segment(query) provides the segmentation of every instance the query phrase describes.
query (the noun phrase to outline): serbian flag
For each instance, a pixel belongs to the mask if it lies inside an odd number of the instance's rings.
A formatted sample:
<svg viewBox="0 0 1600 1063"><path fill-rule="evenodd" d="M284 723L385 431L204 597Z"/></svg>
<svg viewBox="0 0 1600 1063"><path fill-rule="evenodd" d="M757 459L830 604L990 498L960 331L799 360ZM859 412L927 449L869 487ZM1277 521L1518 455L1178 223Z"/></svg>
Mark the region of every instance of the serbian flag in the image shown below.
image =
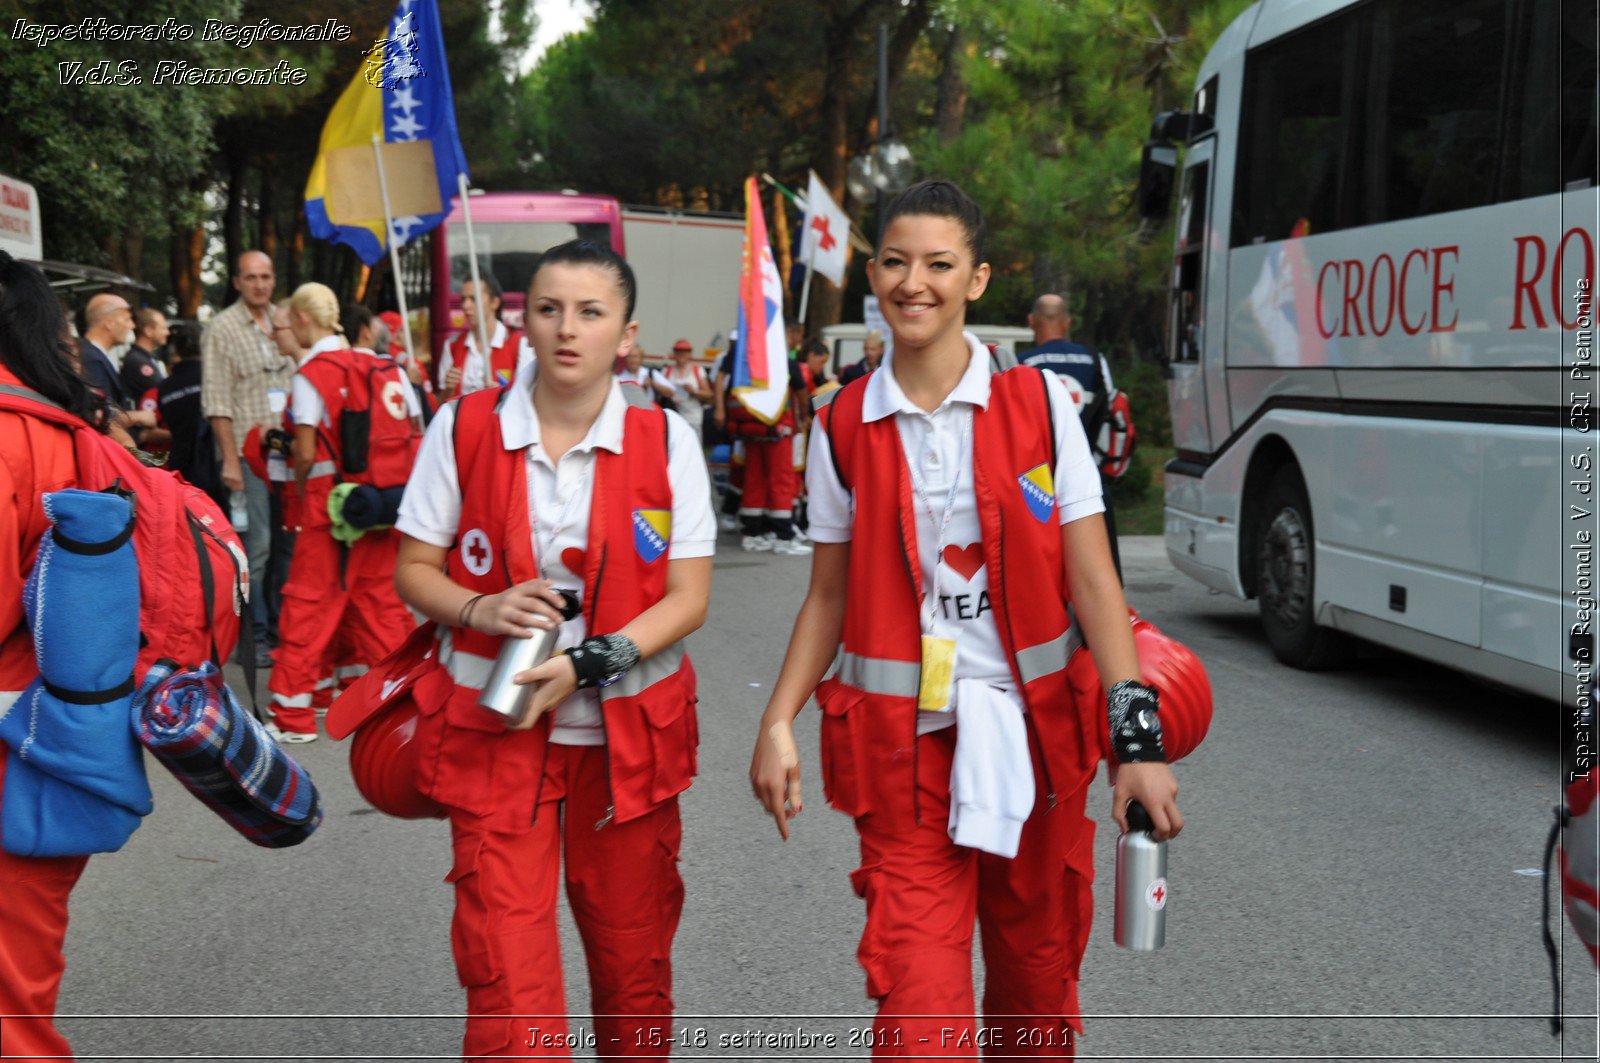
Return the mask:
<svg viewBox="0 0 1600 1063"><path fill-rule="evenodd" d="M458 132L436 0L401 0L387 27L385 38L376 43L328 116L305 192L305 211L312 236L351 247L371 267L389 251L386 235L399 247L436 227L444 218L461 175L468 172ZM377 134L382 158L381 183L373 138ZM387 211L382 193L387 185Z"/></svg>
<svg viewBox="0 0 1600 1063"><path fill-rule="evenodd" d="M769 425L777 423L786 409L789 383L789 366L782 309L782 286L769 242L756 177L748 177L745 188L746 208L745 239L741 272L737 346L733 368L733 394L752 415Z"/></svg>

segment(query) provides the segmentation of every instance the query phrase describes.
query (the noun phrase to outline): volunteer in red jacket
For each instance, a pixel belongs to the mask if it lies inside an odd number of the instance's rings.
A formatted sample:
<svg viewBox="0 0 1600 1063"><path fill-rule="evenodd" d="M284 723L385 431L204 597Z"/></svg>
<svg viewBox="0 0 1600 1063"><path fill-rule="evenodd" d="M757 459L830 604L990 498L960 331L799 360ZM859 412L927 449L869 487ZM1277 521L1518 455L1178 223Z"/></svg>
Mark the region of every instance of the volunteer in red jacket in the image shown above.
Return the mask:
<svg viewBox="0 0 1600 1063"><path fill-rule="evenodd" d="M330 659L336 634L342 631L358 664L374 665L404 640L414 622L393 588L398 536L390 529L370 529L348 546L334 537L328 497L340 479L342 448L339 427L354 358L371 359L371 355L352 352L345 340L338 301L330 288L314 282L301 285L289 300L289 321L297 341L307 349L291 385L292 446L295 478L286 496L285 523L297 530L293 560L283 594L279 640L269 684L280 742L301 743L316 740L315 687L342 662ZM399 418L412 412L405 404L411 388L394 388ZM387 414L385 396L373 398L373 418Z"/></svg>
<svg viewBox="0 0 1600 1063"><path fill-rule="evenodd" d="M485 275L476 285L471 280L462 285L461 296L466 328L446 343L440 358L439 375L442 397L453 398L487 388L508 384L525 358L521 333L507 328L500 319L503 299L500 284L494 277ZM480 353L478 318L480 307L487 312L490 354L486 360Z"/></svg>
<svg viewBox="0 0 1600 1063"><path fill-rule="evenodd" d="M451 812L456 900L451 942L469 1010L465 1056L569 1055L558 1039L528 1045L529 1014L545 1034L561 1035L566 1010L556 931L556 880L564 858L567 895L587 953L598 1054L603 1058L666 1056L671 1036L670 950L684 896L677 863L681 832L677 797L696 771L695 678L681 641L705 620L716 530L699 442L677 414L653 407L638 389L618 385L612 366L636 341L634 274L612 248L575 240L546 251L530 282L526 321L536 359L508 387L475 393L443 407L430 427L396 525L403 534L397 583L404 599L441 626L439 658L453 683L444 706L424 706L417 733L419 786ZM556 655L520 678L539 685L527 727L511 730L475 701L504 639L556 626L557 587L578 593L583 613L562 626Z"/></svg>
<svg viewBox="0 0 1600 1063"><path fill-rule="evenodd" d="M991 376L989 353L964 328L967 304L981 297L989 279L981 211L957 186L928 180L904 192L887 211L883 240L868 274L894 340L883 370L833 392L815 420L808 461L814 572L776 688L763 718L751 767L752 787L787 839L790 819L804 806L792 721L814 689L822 710L822 775L829 803L855 817L862 861L851 882L867 904L859 957L878 1008L874 1056L978 1057L971 956L974 921L983 927L987 1053L1070 1058L1077 1015L1078 964L1090 928L1093 824L1083 814L1107 722L1076 711L1064 676L1070 651L1086 639L1109 690L1117 772L1111 810L1120 827L1130 798L1149 810L1161 839L1181 830L1175 783L1160 747L1154 691L1141 685L1135 644L1104 531L1099 479L1072 402L1053 376L1024 366ZM822 680L838 653L838 672Z"/></svg>
<svg viewBox="0 0 1600 1063"><path fill-rule="evenodd" d="M64 961L69 894L86 866L88 857L26 858L0 851L0 1016L0 1048L7 1056L71 1058L71 1048L52 1023ZM23 588L43 533L50 527L40 496L77 485L77 470L71 433L65 428L20 413L0 411L0 715L8 711L38 674L32 637L23 612ZM43 274L0 250L0 387L35 391L91 424L104 425L102 402L73 370L61 345L68 333L60 304ZM6 746L0 742L0 790L5 774Z"/></svg>

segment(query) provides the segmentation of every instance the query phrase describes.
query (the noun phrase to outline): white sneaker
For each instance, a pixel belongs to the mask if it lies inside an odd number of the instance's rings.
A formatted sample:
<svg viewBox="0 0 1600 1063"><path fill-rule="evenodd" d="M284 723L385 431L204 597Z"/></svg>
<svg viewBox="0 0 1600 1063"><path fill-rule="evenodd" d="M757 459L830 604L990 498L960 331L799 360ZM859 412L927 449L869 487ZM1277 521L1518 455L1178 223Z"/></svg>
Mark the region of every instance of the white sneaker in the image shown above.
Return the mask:
<svg viewBox="0 0 1600 1063"><path fill-rule="evenodd" d="M738 530L739 524L738 519L734 516L726 514L722 514L719 518L719 526L722 531L733 531Z"/></svg>
<svg viewBox="0 0 1600 1063"><path fill-rule="evenodd" d="M795 541L805 544L812 542L806 532L796 527L794 533L794 537Z"/></svg>
<svg viewBox="0 0 1600 1063"><path fill-rule="evenodd" d="M762 536L752 536L746 535L741 537L741 546L743 550L750 552L762 552L774 550L773 542Z"/></svg>
<svg viewBox="0 0 1600 1063"><path fill-rule="evenodd" d="M814 550L812 546L797 539L787 540L779 539L770 548L774 554L791 556L804 556L813 554Z"/></svg>
<svg viewBox="0 0 1600 1063"><path fill-rule="evenodd" d="M285 731L274 722L269 720L264 726L268 734L280 744L305 744L317 740L319 736L317 732L297 732Z"/></svg>

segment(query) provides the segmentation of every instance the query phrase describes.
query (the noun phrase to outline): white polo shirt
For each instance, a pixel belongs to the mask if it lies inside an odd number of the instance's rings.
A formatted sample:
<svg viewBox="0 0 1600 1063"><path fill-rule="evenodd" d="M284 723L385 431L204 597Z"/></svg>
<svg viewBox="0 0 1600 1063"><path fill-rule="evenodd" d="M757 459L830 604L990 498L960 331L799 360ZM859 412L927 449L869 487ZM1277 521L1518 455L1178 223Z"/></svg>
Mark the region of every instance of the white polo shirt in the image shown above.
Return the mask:
<svg viewBox="0 0 1600 1063"><path fill-rule="evenodd" d="M597 449L621 454L627 403L614 380L601 412L582 441L554 462L541 445L539 420L531 399L535 363L521 365L500 414L502 442L506 449L525 451L533 551L541 576L560 588L581 592ZM457 475L453 430L457 403L445 403L429 427L402 502L396 528L414 538L448 550L455 542L461 516L461 493ZM698 439L677 414L668 411L668 470L673 496L668 554L669 560L712 556L718 531L710 500L710 486ZM604 745L601 711L596 690L580 690L556 709L550 740L567 745ZM557 650L577 645L588 635L584 616L562 624Z"/></svg>
<svg viewBox="0 0 1600 1063"><path fill-rule="evenodd" d="M974 488L971 435L974 410L989 406L991 371L989 352L971 333L964 333L970 352L969 366L953 391L935 411L927 413L908 400L894 376L892 352L867 380L862 410L864 423L894 416L905 458L913 473L913 502L923 589L922 625L924 633L954 638L958 643L953 678L985 680L1007 688L1014 685L991 603ZM1073 401L1055 374L1043 373L1053 415L1057 449L1054 470L1054 494L1060 525L1104 511L1101 482ZM839 480L821 420L813 422L807 466L809 536L818 543L848 543L853 537L854 497ZM917 731L924 733L954 724L954 712L920 712ZM938 531L948 502L951 506L950 522L941 545Z"/></svg>

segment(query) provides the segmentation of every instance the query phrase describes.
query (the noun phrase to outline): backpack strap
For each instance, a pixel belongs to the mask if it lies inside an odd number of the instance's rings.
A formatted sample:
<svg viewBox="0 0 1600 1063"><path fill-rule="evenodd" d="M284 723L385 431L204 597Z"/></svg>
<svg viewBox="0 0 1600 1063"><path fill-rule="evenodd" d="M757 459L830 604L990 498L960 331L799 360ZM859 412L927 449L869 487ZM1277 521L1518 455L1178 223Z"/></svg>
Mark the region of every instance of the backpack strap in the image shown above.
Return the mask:
<svg viewBox="0 0 1600 1063"><path fill-rule="evenodd" d="M823 401L814 403L828 440L831 459L837 476L842 486L848 491L853 489L846 469L854 469L854 458L856 443L862 424L862 415L867 377L863 376L842 387L817 397Z"/></svg>

